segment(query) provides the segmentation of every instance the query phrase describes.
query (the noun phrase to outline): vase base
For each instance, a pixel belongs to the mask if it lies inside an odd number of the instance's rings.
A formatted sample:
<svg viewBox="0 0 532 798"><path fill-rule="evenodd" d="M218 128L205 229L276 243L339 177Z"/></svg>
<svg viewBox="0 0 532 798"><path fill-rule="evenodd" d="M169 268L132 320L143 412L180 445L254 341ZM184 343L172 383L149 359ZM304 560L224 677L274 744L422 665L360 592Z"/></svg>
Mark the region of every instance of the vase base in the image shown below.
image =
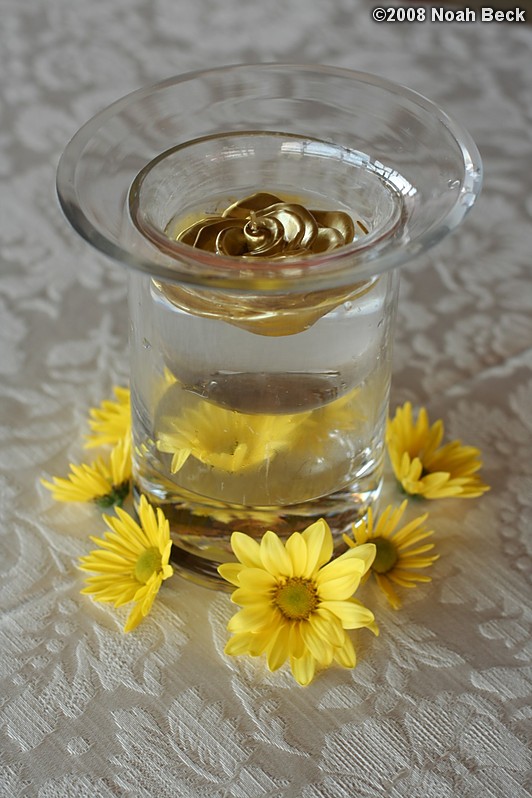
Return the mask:
<svg viewBox="0 0 532 798"><path fill-rule="evenodd" d="M303 504L281 507L239 507L234 505L216 506L197 505L188 501L166 501L134 485L135 506L143 493L153 506L161 508L170 524L172 546L171 563L182 576L198 584L215 589L233 589L219 575L217 569L220 564L235 560L229 540L233 531L239 531L259 540L267 530L274 531L285 542L294 531L301 532L313 523L322 518L328 523L333 536L335 557L347 548L342 536L351 531L351 525L365 516L369 507L375 505L381 492L382 476L375 473L366 476L363 485L358 482L355 491L352 487Z"/></svg>

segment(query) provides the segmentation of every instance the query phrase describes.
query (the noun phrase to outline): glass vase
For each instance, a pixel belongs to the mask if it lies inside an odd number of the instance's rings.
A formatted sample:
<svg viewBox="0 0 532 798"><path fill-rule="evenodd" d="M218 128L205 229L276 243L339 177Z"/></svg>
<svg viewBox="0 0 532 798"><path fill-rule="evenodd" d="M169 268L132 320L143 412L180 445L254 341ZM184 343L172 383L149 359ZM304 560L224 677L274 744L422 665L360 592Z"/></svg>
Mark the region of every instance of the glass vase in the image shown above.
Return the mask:
<svg viewBox="0 0 532 798"><path fill-rule="evenodd" d="M286 537L321 517L327 520L339 548L343 532L377 500L382 482L394 319L398 293L399 266L432 246L459 224L480 191L481 161L470 136L426 98L374 76L334 68L272 64L237 66L185 75L130 94L90 120L68 144L58 169L58 194L68 220L92 245L129 268L131 384L135 497L144 494L169 517L178 567L194 579L211 580L219 563L231 559L230 536L234 529L259 537L269 528ZM239 241L275 228L279 246L285 246L294 223L292 209L302 208L329 230L340 212L350 218L350 241L330 249L321 244L310 254L302 249L251 258L221 249L218 244L226 234ZM255 211L244 210L259 197L282 202L284 228L268 209L261 222ZM203 220L193 246L185 230L196 229L198 219ZM216 240L205 230L217 219Z"/></svg>

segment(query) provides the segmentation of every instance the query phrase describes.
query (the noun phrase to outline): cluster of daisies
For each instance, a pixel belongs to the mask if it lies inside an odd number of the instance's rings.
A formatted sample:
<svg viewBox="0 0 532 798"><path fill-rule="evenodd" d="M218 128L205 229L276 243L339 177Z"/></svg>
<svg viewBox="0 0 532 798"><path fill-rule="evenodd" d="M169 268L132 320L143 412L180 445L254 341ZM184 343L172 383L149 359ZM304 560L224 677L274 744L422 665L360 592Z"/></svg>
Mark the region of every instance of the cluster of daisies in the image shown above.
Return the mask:
<svg viewBox="0 0 532 798"><path fill-rule="evenodd" d="M272 672L288 661L297 683L307 685L317 672L335 662L348 669L356 665L356 655L348 630L366 627L378 635L374 614L353 596L359 587L371 574L393 608L401 606L400 591L431 580L426 571L438 557L429 538L434 534L427 526L428 512L403 524L408 503L406 498L398 507L388 506L375 519L371 508L364 519L352 526L352 535L343 535L347 551L333 559L333 538L327 523L321 519L302 532L294 532L284 543L273 531L266 531L260 541L235 530L230 538L235 561L219 566L220 575L235 587L230 599L240 608L227 624L231 636L224 650L228 655L264 656ZM141 496L136 519L121 507L132 486L130 393L126 388L114 388L115 397L90 411L86 448L101 447L108 452L89 465L71 465L68 477L41 481L58 502L92 502L101 508L114 507L115 516L102 515L109 530L102 538L91 538L97 548L79 560L80 569L89 573L83 593L90 594L95 601L112 603L116 607L132 604L124 630L132 631L149 612L164 580L172 576L170 526L161 509L153 507ZM393 472L405 493L429 499L449 497L476 498L489 489L480 479L480 450L454 441L442 445L445 428L440 420L431 425L424 407L415 416L408 401L387 424L386 441Z"/></svg>

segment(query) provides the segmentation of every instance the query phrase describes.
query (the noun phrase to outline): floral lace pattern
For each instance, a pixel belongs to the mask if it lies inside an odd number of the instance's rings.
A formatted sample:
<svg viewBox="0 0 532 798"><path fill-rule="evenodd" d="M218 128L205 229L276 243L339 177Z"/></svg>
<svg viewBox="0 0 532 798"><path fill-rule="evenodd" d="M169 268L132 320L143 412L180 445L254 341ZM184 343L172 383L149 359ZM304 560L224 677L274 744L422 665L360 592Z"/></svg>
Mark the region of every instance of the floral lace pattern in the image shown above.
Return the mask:
<svg viewBox="0 0 532 798"><path fill-rule="evenodd" d="M482 798L525 798L530 690L530 529L532 518L532 336L530 135L531 85L525 79L532 43L532 26L524 24L373 24L369 7L344 0L240 5L235 1L199 0L185 9L173 0L6 0L1 14L0 239L0 394L1 398L0 489L3 522L0 528L0 794L46 798L115 798L120 795L207 798ZM490 494L470 501L436 500L429 507L440 556L431 583L409 592L399 613L374 594L367 603L378 609L379 639L356 632L357 668L325 671L306 689L296 688L286 668L272 675L261 660L225 657L226 625L233 610L225 596L177 579L162 588L151 615L132 635L121 633L128 612L93 603L80 593L82 578L74 563L89 550L88 535L102 535L101 517L93 506L57 505L38 481L81 459L86 411L110 394L111 384L127 382L127 319L125 273L79 240L62 218L55 196L55 166L66 141L92 114L132 89L192 69L238 62L274 60L334 64L384 75L431 97L467 126L483 155L486 172L482 197L461 230L424 258L404 268L396 338L392 407L408 400L445 420L447 433L481 449ZM389 471L385 501L401 499Z"/></svg>

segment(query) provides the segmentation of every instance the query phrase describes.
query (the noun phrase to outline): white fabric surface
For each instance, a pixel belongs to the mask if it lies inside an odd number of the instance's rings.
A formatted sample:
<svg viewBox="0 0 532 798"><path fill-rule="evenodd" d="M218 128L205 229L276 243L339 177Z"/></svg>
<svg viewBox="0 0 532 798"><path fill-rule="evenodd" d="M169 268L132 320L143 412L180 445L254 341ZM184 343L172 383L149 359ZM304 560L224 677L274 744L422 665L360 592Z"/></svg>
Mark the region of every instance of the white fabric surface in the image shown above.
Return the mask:
<svg viewBox="0 0 532 798"><path fill-rule="evenodd" d="M232 0L2 0L0 18L0 170L1 446L0 795L48 798L100 798L125 795L206 798L503 798L525 798L529 758L525 740L530 717L530 531L532 511L532 210L531 26L522 24L377 24L371 21L370 5L352 0L239 2ZM55 167L66 141L93 113L133 88L192 69L238 62L270 60L327 63L378 73L428 95L470 130L485 160L483 196L460 230L430 254L404 269L396 342L392 407L408 399L445 421L448 433L482 449L490 492L479 500L441 500L427 504L441 559L433 566L433 583L406 593L403 610L394 613L369 586L360 597L376 610L382 633L377 640L364 629L354 635L360 660L356 670L330 669L304 690L284 670L272 676L260 660L224 658L225 624L233 610L226 596L175 578L164 586L151 615L134 634L122 635L125 614L81 596L82 579L74 562L91 548L87 535L104 532L96 508L55 504L39 482L41 475L66 475L69 462L84 458L81 442L87 408L109 395L112 383L127 383L127 315L124 272L93 251L70 230L55 201ZM386 497L397 503L402 496L389 478Z"/></svg>

